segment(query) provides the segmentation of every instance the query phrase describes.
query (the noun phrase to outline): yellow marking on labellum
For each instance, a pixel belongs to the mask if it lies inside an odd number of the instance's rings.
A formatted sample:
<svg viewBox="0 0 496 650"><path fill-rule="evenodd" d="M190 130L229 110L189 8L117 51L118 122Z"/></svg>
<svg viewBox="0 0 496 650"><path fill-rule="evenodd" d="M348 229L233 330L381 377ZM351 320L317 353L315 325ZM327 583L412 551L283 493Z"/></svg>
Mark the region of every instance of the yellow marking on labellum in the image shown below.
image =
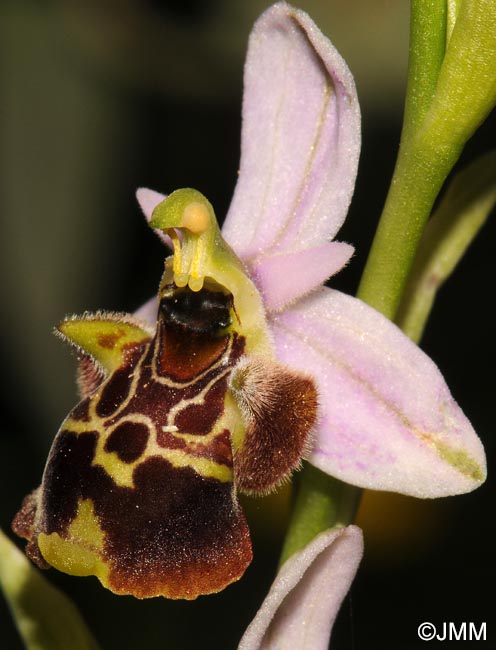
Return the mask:
<svg viewBox="0 0 496 650"><path fill-rule="evenodd" d="M233 481L233 472L231 468L223 464L217 463L206 458L198 457L188 454L184 451L175 449L176 450L167 450L167 453L162 455L175 467L189 467L196 471L196 473L205 478L214 478L221 482L225 483Z"/></svg>
<svg viewBox="0 0 496 650"><path fill-rule="evenodd" d="M116 418L128 405L135 395L141 376L141 369L143 360L147 355L149 346L145 346L143 353L135 367L129 376L130 378L132 375L132 380L128 390L127 395L120 405L112 414L112 418ZM98 417L96 414L96 410L103 390L107 384L107 380L101 386L97 395L97 399L91 401L90 410L90 417Z"/></svg>
<svg viewBox="0 0 496 650"><path fill-rule="evenodd" d="M140 414L133 414L115 423L112 427L104 428L102 420L99 426L93 427L99 432L95 454L92 465L102 467L118 486L131 488L135 487L133 478L134 470L145 460L153 456L161 457L168 461L175 467L190 467L198 474L207 478L214 478L222 482L232 481L233 475L231 468L223 464L191 454L183 450L171 449L158 445L156 437L156 429L152 419ZM105 450L105 445L112 432L118 427L127 422L143 424L148 428L150 434L144 451L138 459L130 463L122 461L115 451L109 452ZM207 437L192 436L192 441L197 443L197 447L208 446L215 437L224 429L217 425L208 436L208 440L202 439Z"/></svg>
<svg viewBox="0 0 496 650"><path fill-rule="evenodd" d="M98 519L95 514L92 499L83 499L78 502L78 508L76 516L69 526L69 533L70 537L82 544L93 547L99 550L103 549L105 534L101 529L98 523Z"/></svg>
<svg viewBox="0 0 496 650"><path fill-rule="evenodd" d="M136 467L152 455L159 455L167 459L167 450L159 447L156 443L156 431L154 423L150 418L144 415L135 413L128 416L115 422L113 426L105 427L102 420L98 430L100 434L98 438L92 465L102 467L118 486L134 488L133 472ZM131 463L121 460L115 451L106 451L105 446L108 440L114 431L125 423L142 424L149 430L149 436L146 447L140 457Z"/></svg>
<svg viewBox="0 0 496 650"><path fill-rule="evenodd" d="M38 544L41 552L46 561L54 567L68 574L77 576L96 575L101 579L106 579L108 575L108 568L100 558L100 553L103 548L105 533L101 530L91 499L78 501L78 507L76 516L69 526L67 533L67 538L63 538L57 533L46 534L41 532L38 538Z"/></svg>
<svg viewBox="0 0 496 650"><path fill-rule="evenodd" d="M224 400L224 407L223 412L212 428L210 432L201 436L182 431L171 432L174 437L182 440L187 443L192 443L198 448L204 447L208 448L214 440L226 430L231 433L231 446L233 441L233 435L242 440L246 432L246 428L234 397L227 390Z"/></svg>
<svg viewBox="0 0 496 650"><path fill-rule="evenodd" d="M76 434L84 433L91 430L95 430L101 435L105 435L106 429L101 418L97 414L97 409L100 402L101 395L112 376L111 374L102 384L93 398L90 400L88 412L88 420L76 420L69 416L62 424L61 428ZM148 351L148 346L146 346L139 361L131 374L133 377L125 398L120 405L112 414L112 419L114 419L127 407L134 396L140 379L140 370L142 362Z"/></svg>
<svg viewBox="0 0 496 650"><path fill-rule="evenodd" d="M143 460L152 456L159 456L167 460L177 467L190 467L203 476L225 482L232 480L232 470L225 465L178 450L172 450L159 446L156 441L156 427L152 419L144 415L136 413L120 419L118 415L130 402L140 381L140 361L136 367L131 385L125 400L112 415L113 425L109 427L105 425L106 418L102 419L96 414L99 398L107 382L103 384L95 398L90 401L88 416L89 420L81 421L68 417L62 425L62 429L75 434L81 434L92 430L98 433L97 446L92 464L103 468L119 487L134 488L133 474L135 469ZM121 460L116 452L105 451L105 444L115 429L127 422L142 424L147 427L150 434L146 447L140 458L131 463ZM169 411L166 427L170 427L173 435L195 444L196 448L207 447L224 429L224 418L220 419L209 433L204 436L179 432L173 421L178 412L192 404L203 404L206 393L230 370L227 369L210 381L199 394L192 398L180 402ZM228 349L218 362L201 376L226 363L232 345L230 340ZM165 378L157 377L157 380L166 385L177 384ZM195 383L196 378L185 384L178 384L183 387ZM147 354L145 349L142 358Z"/></svg>
<svg viewBox="0 0 496 650"><path fill-rule="evenodd" d="M213 440L223 431L225 427L221 426L218 421L209 433L200 436L197 434L193 434L186 432L182 432L177 429L177 426L175 431L168 431L176 438L188 443L193 443L197 448L202 447L208 447Z"/></svg>
<svg viewBox="0 0 496 650"><path fill-rule="evenodd" d="M113 378L111 374L108 379L103 382L95 396L90 400L88 412L89 421L78 421L69 416L62 425L62 428L77 434L93 430L97 431L101 435L105 435L106 429L101 418L97 414L97 409L100 402L101 395L109 381ZM126 396L120 405L112 414L113 419L117 418L120 413L127 407L134 396L140 380L140 370L142 362L148 351L148 346L146 346L141 357L132 373L132 379Z"/></svg>
<svg viewBox="0 0 496 650"><path fill-rule="evenodd" d="M101 439L99 439L96 453L92 463L93 466L101 466L111 478L117 486L122 487L135 488L133 474L135 467L141 463L142 459L132 464L121 461L116 452L106 452L102 449L98 449L101 445Z"/></svg>
<svg viewBox="0 0 496 650"><path fill-rule="evenodd" d="M135 488L133 476L134 471L144 460L155 456L162 457L175 467L180 468L188 467L204 478L214 478L221 482L231 482L233 478L233 473L231 468L225 465L206 458L198 457L181 450L154 446L154 451L150 453L146 451L142 458L132 463L126 463L120 460L115 452L103 452L93 461L93 465L98 465L102 467L119 487Z"/></svg>
<svg viewBox="0 0 496 650"><path fill-rule="evenodd" d="M203 405L205 402L205 398L207 394L216 383L224 378L232 369L227 368L217 375L196 395L190 398L181 400L170 409L167 416L167 421L168 425L173 425L176 417L182 410L192 405ZM191 382L195 384L195 381Z"/></svg>
<svg viewBox="0 0 496 650"><path fill-rule="evenodd" d="M62 424L61 429L78 435L90 431L96 431L99 433L103 433L105 429L104 429L102 420L96 416L91 417L89 421L74 420L70 415Z"/></svg>
<svg viewBox="0 0 496 650"><path fill-rule="evenodd" d="M208 433L200 436L199 435L186 432L182 432L178 430L174 431L170 431L174 437L188 443L193 443L197 449L203 447L208 448L215 439L227 429L230 431L231 418L229 414L224 413L219 419Z"/></svg>

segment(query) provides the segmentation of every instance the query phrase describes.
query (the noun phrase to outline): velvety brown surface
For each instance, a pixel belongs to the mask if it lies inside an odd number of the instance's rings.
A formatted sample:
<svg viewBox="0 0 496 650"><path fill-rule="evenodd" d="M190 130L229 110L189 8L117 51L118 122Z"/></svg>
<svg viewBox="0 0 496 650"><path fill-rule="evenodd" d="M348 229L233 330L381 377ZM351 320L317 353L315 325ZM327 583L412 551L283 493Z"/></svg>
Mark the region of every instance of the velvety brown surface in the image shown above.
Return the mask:
<svg viewBox="0 0 496 650"><path fill-rule="evenodd" d="M102 557L110 566L109 585L118 593L130 593L138 597L165 595L172 598L194 598L200 594L217 591L241 576L251 560L251 545L245 519L233 494L233 485L202 477L190 468L174 468L166 459L151 457L137 467L134 474L135 488L118 487L101 467L91 465L97 437L93 432L79 435L62 432L57 439L44 483L43 518L40 532L64 534L76 513L78 498L91 499L101 528L107 534Z"/></svg>

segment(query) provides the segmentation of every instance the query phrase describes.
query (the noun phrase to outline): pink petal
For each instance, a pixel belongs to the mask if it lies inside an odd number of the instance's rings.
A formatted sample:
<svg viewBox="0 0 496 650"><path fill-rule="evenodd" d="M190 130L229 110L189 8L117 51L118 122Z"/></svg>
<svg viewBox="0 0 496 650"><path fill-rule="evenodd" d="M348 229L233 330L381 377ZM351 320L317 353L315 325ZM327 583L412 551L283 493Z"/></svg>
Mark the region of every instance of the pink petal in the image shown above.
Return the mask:
<svg viewBox="0 0 496 650"><path fill-rule="evenodd" d="M319 389L322 410L316 444L309 459L313 464L329 474L349 483L368 488L393 491L424 498L437 497L472 491L485 479L486 469L484 450L470 423L456 403L436 365L391 322L361 301L333 290L322 288L283 313L272 316L272 327L279 360L314 376Z"/></svg>
<svg viewBox="0 0 496 650"><path fill-rule="evenodd" d="M266 11L255 24L250 38L245 69L241 158L239 180L223 231L224 237L245 262L261 253L283 252L316 246L333 237L343 223L351 199L356 175L360 144L360 113L352 76L340 55L307 15L285 3L278 3Z"/></svg>
<svg viewBox="0 0 496 650"><path fill-rule="evenodd" d="M158 300L156 295L154 296L136 310L133 314L135 318L149 324L155 325L157 321Z"/></svg>
<svg viewBox="0 0 496 650"><path fill-rule="evenodd" d="M136 192L136 197L143 212L148 222L151 220L152 213L155 207L167 197L160 193L150 189L146 188L139 188Z"/></svg>
<svg viewBox="0 0 496 650"><path fill-rule="evenodd" d="M151 220L153 209L167 197L165 195L147 188L139 188L136 192L136 197L141 209L145 216L148 222ZM169 236L158 230L154 229L155 234L172 250L172 243Z"/></svg>
<svg viewBox="0 0 496 650"><path fill-rule="evenodd" d="M341 269L348 262L354 251L351 245L339 242L329 242L316 247L294 252L259 257L250 266L250 276L263 296L265 308L268 312L280 310L321 285L329 278Z"/></svg>
<svg viewBox="0 0 496 650"><path fill-rule="evenodd" d="M354 525L342 529L322 533L301 551L292 556L281 568L263 604L241 640L237 650L327 650L332 627L342 602L351 585L363 553L363 540L361 530Z"/></svg>

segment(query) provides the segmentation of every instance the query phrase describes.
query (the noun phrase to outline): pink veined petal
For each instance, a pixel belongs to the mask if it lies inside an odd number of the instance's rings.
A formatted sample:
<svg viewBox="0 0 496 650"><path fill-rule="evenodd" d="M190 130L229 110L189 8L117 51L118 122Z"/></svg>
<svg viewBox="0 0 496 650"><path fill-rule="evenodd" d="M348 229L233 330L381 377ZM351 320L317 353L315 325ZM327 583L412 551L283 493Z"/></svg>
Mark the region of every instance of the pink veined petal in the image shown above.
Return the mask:
<svg viewBox="0 0 496 650"><path fill-rule="evenodd" d="M342 529L322 533L301 551L292 556L281 568L263 604L241 640L237 650L327 650L332 627L342 602L351 585L363 553L363 537L360 529L354 525Z"/></svg>
<svg viewBox="0 0 496 650"><path fill-rule="evenodd" d="M166 195L147 188L139 188L136 192L136 197L141 209L145 216L148 223L151 219L154 208L166 198ZM154 229L155 234L172 250L172 243L169 236L158 230Z"/></svg>
<svg viewBox="0 0 496 650"><path fill-rule="evenodd" d="M158 301L157 296L154 296L150 299L134 312L133 315L136 319L141 320L154 326L156 325L157 319Z"/></svg>
<svg viewBox="0 0 496 650"><path fill-rule="evenodd" d="M439 497L472 491L486 478L486 467L484 450L470 423L454 400L437 366L391 322L361 301L336 291L322 288L282 313L272 316L271 324L279 360L314 376L319 388L321 411L316 443L309 460L321 470L346 482L366 488L393 491L424 498Z"/></svg>
<svg viewBox="0 0 496 650"><path fill-rule="evenodd" d="M155 207L166 198L166 195L160 193L150 189L146 188L139 188L136 192L136 197L141 208L148 222L151 220L152 213Z"/></svg>
<svg viewBox="0 0 496 650"><path fill-rule="evenodd" d="M249 266L250 276L263 296L266 312L278 311L282 309L321 285L329 278L343 268L354 252L353 246L340 242L329 242L318 246L299 251L259 257Z"/></svg>
<svg viewBox="0 0 496 650"><path fill-rule="evenodd" d="M352 75L340 55L307 14L281 2L268 9L256 23L250 37L245 68L240 175L223 231L226 240L245 262L263 253L271 254L316 246L334 237L344 220L351 198L355 181L360 147L360 113Z"/></svg>

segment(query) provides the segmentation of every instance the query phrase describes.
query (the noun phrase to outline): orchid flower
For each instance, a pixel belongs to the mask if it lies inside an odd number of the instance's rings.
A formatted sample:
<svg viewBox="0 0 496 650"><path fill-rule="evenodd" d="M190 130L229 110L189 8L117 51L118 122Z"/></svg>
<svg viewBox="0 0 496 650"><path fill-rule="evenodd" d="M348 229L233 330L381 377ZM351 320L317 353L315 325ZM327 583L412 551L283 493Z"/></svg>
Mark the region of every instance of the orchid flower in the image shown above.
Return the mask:
<svg viewBox="0 0 496 650"><path fill-rule="evenodd" d="M451 395L438 367L390 321L360 300L322 285L348 262L354 250L348 243L331 241L343 224L354 189L360 146L360 112L352 75L338 52L305 13L280 2L265 12L255 25L250 38L245 68L241 159L238 183L222 231L223 237L236 253L261 294L278 360L313 377L318 387L320 409L315 438L308 460L319 469L347 483L366 488L392 491L423 498L439 497L472 491L486 478L485 452L471 425ZM136 194L147 219L166 196L143 188ZM136 313L152 322L157 308L153 300Z"/></svg>
<svg viewBox="0 0 496 650"><path fill-rule="evenodd" d="M114 593L191 599L220 590L241 577L252 556L248 530L236 492L262 494L275 488L297 468L303 454L319 470L351 485L430 498L469 492L486 479L484 449L434 363L389 320L362 301L323 285L351 260L353 246L334 240L345 218L354 189L360 146L360 112L353 79L344 61L307 15L282 1L263 13L251 33L246 63L240 172L232 203L220 233L211 204L197 190L183 189L167 195L143 188L136 195L147 220L174 253L167 259L158 295L132 316L102 312L66 319L57 330L79 352L79 384L82 400L66 418L54 442L40 488L27 497L13 524L16 532L29 540L28 555L41 567L53 566L73 575L95 575ZM284 563L262 606L240 642L239 650L293 647L324 650L338 609L352 582L363 551L361 531L353 525L323 532Z"/></svg>

